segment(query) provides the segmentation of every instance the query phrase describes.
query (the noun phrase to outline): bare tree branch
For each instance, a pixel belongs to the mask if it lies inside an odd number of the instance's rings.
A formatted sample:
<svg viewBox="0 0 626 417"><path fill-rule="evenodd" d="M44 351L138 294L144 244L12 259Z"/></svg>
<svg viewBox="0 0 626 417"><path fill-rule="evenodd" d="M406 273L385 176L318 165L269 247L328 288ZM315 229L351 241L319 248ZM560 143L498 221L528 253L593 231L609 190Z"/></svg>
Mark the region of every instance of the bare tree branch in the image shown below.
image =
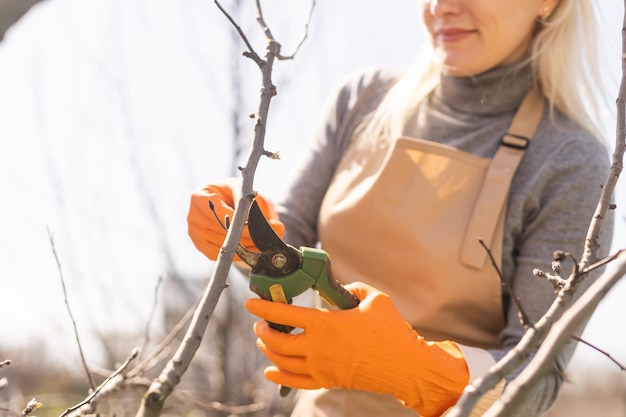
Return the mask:
<svg viewBox="0 0 626 417"><path fill-rule="evenodd" d="M607 181L604 185L602 194L586 238L583 258L581 261L581 269L596 260L595 255L599 247L598 240L601 229L607 210L615 208L611 201L616 185L623 168L624 154L626 150L626 38L626 12L623 17L622 28L622 59L621 64L622 76L616 104L617 112L615 146L610 172ZM626 0L623 1L626 8Z"/></svg>
<svg viewBox="0 0 626 417"><path fill-rule="evenodd" d="M186 371L198 348L221 293L226 287L226 281L252 200L255 195L253 185L254 175L260 159L265 153L264 145L266 125L271 100L276 94L276 88L272 82L272 72L274 61L279 53L280 47L263 21L259 2L257 1L258 20L264 29L268 41L265 50L265 55L261 60L239 27L216 0L216 4L241 35L248 48L244 55L256 62L262 74L262 85L254 132L254 137L246 165L241 170L243 179L242 184L242 196L238 203L223 246L209 282L195 311L191 323L183 340L177 351L162 371L160 376L155 379L144 396L136 417L151 417L160 416L166 399L172 393Z"/></svg>
<svg viewBox="0 0 626 417"><path fill-rule="evenodd" d="M597 306L609 291L626 273L626 251L621 251L615 266L611 272L607 272L597 279L563 315L552 327L536 354L526 368L521 372L519 376L509 383L502 395L482 417L503 417L507 415L509 409L520 405L520 403L526 400L522 393L530 388L537 380L551 370L552 364L562 348L570 339L572 334L589 318Z"/></svg>
<svg viewBox="0 0 626 417"><path fill-rule="evenodd" d="M615 269L610 272L606 272L594 282L568 310L556 317L556 322L539 348L536 355L518 377L510 383L501 397L485 415L491 417L504 416L508 409L517 405L519 401L523 400L520 393L523 388L531 385L546 372L561 348L565 345L580 324L589 318L596 307L613 285L626 275L625 251L620 251L616 256L619 260ZM598 241L606 212L613 207L611 199L620 175L623 169L623 160L626 146L626 14L625 12L622 27L622 77L617 102L616 140L612 163L608 178L603 188L600 199L586 238L583 258L577 267L588 272L591 269L587 266L596 260L596 253L599 248ZM562 290L574 292L579 281L575 270L570 281L571 286L567 286Z"/></svg>

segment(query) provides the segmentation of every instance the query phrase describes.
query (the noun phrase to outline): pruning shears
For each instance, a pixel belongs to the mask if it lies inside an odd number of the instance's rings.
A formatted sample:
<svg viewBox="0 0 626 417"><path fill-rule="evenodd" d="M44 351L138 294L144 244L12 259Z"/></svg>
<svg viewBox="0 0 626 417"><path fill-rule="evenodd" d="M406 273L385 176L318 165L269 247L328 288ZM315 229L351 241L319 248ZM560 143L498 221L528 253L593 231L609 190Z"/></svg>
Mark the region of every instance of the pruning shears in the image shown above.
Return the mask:
<svg viewBox="0 0 626 417"><path fill-rule="evenodd" d="M240 258L253 269L249 273L250 283L250 289L263 299L290 304L293 298L303 293L309 289L315 290L329 305L344 309L351 309L359 304L358 298L348 291L337 281L332 277L330 258L326 252L320 249L305 247L296 248L284 242L276 233L265 218L256 201L252 201L248 217L248 227L251 239L255 245L261 252L253 252L240 245L236 251ZM289 333L292 329L287 326L271 324L273 328Z"/></svg>
<svg viewBox="0 0 626 417"><path fill-rule="evenodd" d="M305 247L296 248L284 242L275 232L260 210L258 204L255 199L251 205L248 217L248 227L251 239L260 252L252 252L239 243L236 252L243 261L253 269L249 274L250 289L263 299L283 303L291 304L294 297L299 295L310 289L315 290L329 305L343 309L349 309L355 307L359 304L358 298L343 287L332 275L330 258L326 252L320 249ZM294 328L282 324L268 323L272 328L289 334ZM282 396L286 396L290 389L282 386L280 392Z"/></svg>

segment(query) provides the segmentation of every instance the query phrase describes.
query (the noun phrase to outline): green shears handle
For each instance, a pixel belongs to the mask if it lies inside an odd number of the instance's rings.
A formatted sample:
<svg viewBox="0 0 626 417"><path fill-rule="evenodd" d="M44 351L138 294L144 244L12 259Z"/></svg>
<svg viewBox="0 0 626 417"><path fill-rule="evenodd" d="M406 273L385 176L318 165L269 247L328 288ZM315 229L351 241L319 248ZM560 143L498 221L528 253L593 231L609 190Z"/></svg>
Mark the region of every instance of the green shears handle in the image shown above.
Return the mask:
<svg viewBox="0 0 626 417"><path fill-rule="evenodd" d="M290 304L293 298L303 293L309 289L314 289L329 305L344 309L351 309L359 304L358 298L348 291L338 282L332 276L330 259L327 253L323 250L305 247L299 247L302 254L302 264L300 268L286 275L276 277L250 272L250 288L263 299ZM293 329L287 326L270 323L275 329L289 333Z"/></svg>

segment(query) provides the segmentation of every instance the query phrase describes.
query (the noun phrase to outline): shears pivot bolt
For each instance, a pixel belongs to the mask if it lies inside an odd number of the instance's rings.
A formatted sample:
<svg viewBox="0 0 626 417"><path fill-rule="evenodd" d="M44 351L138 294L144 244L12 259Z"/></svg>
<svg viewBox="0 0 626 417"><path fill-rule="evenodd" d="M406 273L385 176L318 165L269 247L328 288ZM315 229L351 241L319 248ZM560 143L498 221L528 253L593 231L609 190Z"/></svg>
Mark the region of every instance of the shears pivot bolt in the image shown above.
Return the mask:
<svg viewBox="0 0 626 417"><path fill-rule="evenodd" d="M277 268L281 268L284 267L287 261L285 255L281 254L277 254L272 257L272 265Z"/></svg>

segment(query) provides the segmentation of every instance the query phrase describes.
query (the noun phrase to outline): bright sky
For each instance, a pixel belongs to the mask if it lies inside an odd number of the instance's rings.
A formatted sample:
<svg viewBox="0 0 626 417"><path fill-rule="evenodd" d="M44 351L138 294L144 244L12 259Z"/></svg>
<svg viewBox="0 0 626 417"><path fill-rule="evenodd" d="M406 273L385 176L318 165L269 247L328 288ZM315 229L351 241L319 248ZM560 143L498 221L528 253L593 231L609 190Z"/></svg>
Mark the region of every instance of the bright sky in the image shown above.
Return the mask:
<svg viewBox="0 0 626 417"><path fill-rule="evenodd" d="M207 278L211 265L191 244L186 233L186 216L189 194L195 186L232 174L232 109L236 102L231 83L236 64L240 67L243 103L238 109L244 141L252 136L252 124L244 115L256 110L259 84L258 72L251 61L241 57L242 45L233 46L233 30L211 1L121 0L49 0L34 9L8 33L0 48L0 283L0 357L9 347L44 339L49 350L61 349L73 340L47 230L53 233L71 302L85 337L111 329L141 329L150 309L156 280L172 268L191 280ZM386 2L347 0L336 2L318 0L308 38L295 61L277 62L274 79L280 93L272 103L266 148L280 151L281 161L264 160L258 170L256 189L271 197L279 194L284 174L296 160L322 105L343 77L353 70L370 65L406 65L416 56L421 40L416 4L413 0ZM620 285L599 309L587 332L596 344L625 357L626 335L608 326L626 316L625 285ZM309 1L267 1L266 16L285 53L290 53L300 36ZM601 0L609 33L603 45L612 54L617 74L622 5L620 0ZM247 34L252 34L260 54L265 46L248 6L244 14L236 17ZM616 245L623 245L623 210ZM606 131L614 134L614 120Z"/></svg>

